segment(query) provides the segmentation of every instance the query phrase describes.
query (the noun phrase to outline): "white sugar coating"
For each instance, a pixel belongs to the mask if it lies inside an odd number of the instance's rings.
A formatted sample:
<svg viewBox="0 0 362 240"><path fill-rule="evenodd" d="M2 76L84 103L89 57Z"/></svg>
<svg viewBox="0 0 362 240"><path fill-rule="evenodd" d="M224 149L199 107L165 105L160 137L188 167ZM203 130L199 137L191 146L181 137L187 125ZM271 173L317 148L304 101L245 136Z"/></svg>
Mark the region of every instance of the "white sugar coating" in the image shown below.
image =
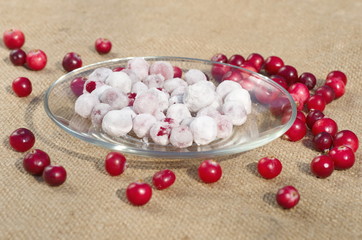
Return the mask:
<svg viewBox="0 0 362 240"><path fill-rule="evenodd" d="M176 88L181 87L187 87L188 84L183 79L179 78L173 78L165 81L163 87L168 93L172 93Z"/></svg>
<svg viewBox="0 0 362 240"><path fill-rule="evenodd" d="M209 106L214 108L218 110L220 110L223 103L223 99L215 92L215 98L214 100Z"/></svg>
<svg viewBox="0 0 362 240"><path fill-rule="evenodd" d="M148 90L148 86L144 83L139 81L140 82L136 82L132 85L131 92L138 94L139 94Z"/></svg>
<svg viewBox="0 0 362 240"><path fill-rule="evenodd" d="M194 141L197 145L204 145L208 144L216 139L217 133L217 126L216 121L212 118L208 116L201 116L199 117L195 117L193 121L190 124L190 129L193 135Z"/></svg>
<svg viewBox="0 0 362 240"><path fill-rule="evenodd" d="M130 77L129 77L127 73L121 71L119 72L113 72L109 75L105 81L105 83L115 88L119 88L120 89L125 93L129 93L131 90L132 85L132 81Z"/></svg>
<svg viewBox="0 0 362 240"><path fill-rule="evenodd" d="M128 106L129 100L127 96L121 89L115 88L108 88L99 96L100 102L109 104L112 108L113 109L121 109L127 106Z"/></svg>
<svg viewBox="0 0 362 240"><path fill-rule="evenodd" d="M179 95L183 95L185 93L187 86L185 87L186 86L182 86L178 87L172 91L171 96Z"/></svg>
<svg viewBox="0 0 362 240"><path fill-rule="evenodd" d="M221 115L215 119L217 124L217 137L220 138L227 138L232 135L233 125L233 124L229 117L225 115Z"/></svg>
<svg viewBox="0 0 362 240"><path fill-rule="evenodd" d="M186 89L185 93L184 94L184 102L191 112L196 112L200 110L200 109L209 105L213 102L215 98L215 94L214 90L215 86L210 82L206 81L201 81L189 86Z"/></svg>
<svg viewBox="0 0 362 240"><path fill-rule="evenodd" d="M153 115L149 114L138 114L133 120L133 132L138 136L136 137L143 138L149 136L149 133L151 128L157 121L157 120Z"/></svg>
<svg viewBox="0 0 362 240"><path fill-rule="evenodd" d="M251 100L250 95L248 91L242 88L243 89L236 89L232 91L225 96L224 102L230 102L228 101L238 102L244 105L247 114L251 114Z"/></svg>
<svg viewBox="0 0 362 240"><path fill-rule="evenodd" d="M90 115L95 105L99 103L99 100L97 96L93 95L88 93L89 94L83 94L78 97L75 103L75 112L81 116L85 118L91 117L90 116Z"/></svg>
<svg viewBox="0 0 362 240"><path fill-rule="evenodd" d="M132 107L128 106L123 108L120 110L127 112L131 115L132 119L134 119L137 115L133 109Z"/></svg>
<svg viewBox="0 0 362 240"><path fill-rule="evenodd" d="M95 69L88 77L88 80L98 82L105 82L106 78L113 72L111 69L103 67Z"/></svg>
<svg viewBox="0 0 362 240"><path fill-rule="evenodd" d="M184 76L186 82L190 85L192 85L200 81L207 81L206 75L201 71L197 69L191 69L187 71Z"/></svg>
<svg viewBox="0 0 362 240"><path fill-rule="evenodd" d="M87 79L85 83L84 82L83 90L83 94L86 94L90 92L87 91L87 87L88 83L93 82L95 82L96 86L95 84L95 88L91 93L96 90L96 89L101 87L105 85L106 84L102 81L96 81L88 79Z"/></svg>
<svg viewBox="0 0 362 240"><path fill-rule="evenodd" d="M173 96L169 98L169 106L173 105L174 104L183 104L183 95L177 95Z"/></svg>
<svg viewBox="0 0 362 240"><path fill-rule="evenodd" d="M154 115L157 120L160 121L166 118L166 116L164 112L158 111L154 114Z"/></svg>
<svg viewBox="0 0 362 240"><path fill-rule="evenodd" d="M124 69L120 72L122 72L126 73L131 79L133 84L134 83L140 81L141 81L141 80L133 70L125 68L126 69Z"/></svg>
<svg viewBox="0 0 362 240"><path fill-rule="evenodd" d="M194 117L190 117L183 119L180 123L180 125L190 126L191 122L196 118Z"/></svg>
<svg viewBox="0 0 362 240"><path fill-rule="evenodd" d="M170 97L168 93L160 90L156 88L151 88L146 92L149 92L155 94L157 97L158 103L158 107L159 111L164 111L168 108L169 104L168 102Z"/></svg>
<svg viewBox="0 0 362 240"><path fill-rule="evenodd" d="M158 121L166 123L171 128L178 127L180 125L179 122L178 123L175 119L168 117L166 117Z"/></svg>
<svg viewBox="0 0 362 240"><path fill-rule="evenodd" d="M91 92L91 94L97 96L99 99L100 97L105 90L112 88L111 86L105 84L105 85L100 86L95 89Z"/></svg>
<svg viewBox="0 0 362 240"><path fill-rule="evenodd" d="M102 122L103 118L107 112L108 112L113 109L112 108L109 104L103 103L99 103L95 105L91 113L91 121L93 125L100 125Z"/></svg>
<svg viewBox="0 0 362 240"><path fill-rule="evenodd" d="M230 118L230 119L233 124L238 126L244 124L247 118L247 114L244 106L242 103L234 101L227 101L229 102L225 102L222 107L222 113Z"/></svg>
<svg viewBox="0 0 362 240"><path fill-rule="evenodd" d="M137 57L139 58L134 58L128 61L127 64L127 69L129 69L133 71L138 77L141 81L142 80L148 76L149 68L149 64L145 59L141 58Z"/></svg>
<svg viewBox="0 0 362 240"><path fill-rule="evenodd" d="M157 92L148 90L146 91L141 93L137 95L133 104L133 108L135 112L139 114L144 113L148 113L154 115L157 111L158 113L159 105L159 97Z"/></svg>
<svg viewBox="0 0 362 240"><path fill-rule="evenodd" d="M242 86L238 83L234 81L228 80L224 80L226 81L222 81L216 88L216 93L223 99L224 99L226 95L230 93L232 91L238 89L242 89Z"/></svg>
<svg viewBox="0 0 362 240"><path fill-rule="evenodd" d="M155 122L157 123L154 123L150 130L150 136L155 143L161 145L165 146L166 145L169 143L169 135L171 131L171 127L167 123L159 121Z"/></svg>
<svg viewBox="0 0 362 240"><path fill-rule="evenodd" d="M193 136L191 131L188 126L184 126L186 125L182 126L179 126L174 128L173 127L171 131L169 140L172 145L179 148L185 148L191 146L193 142Z"/></svg>
<svg viewBox="0 0 362 240"><path fill-rule="evenodd" d="M162 61L157 61L153 63L152 63L149 69L149 74L160 74L164 76L165 80L167 80L173 78L174 74L173 66L168 62Z"/></svg>
<svg viewBox="0 0 362 240"><path fill-rule="evenodd" d="M132 118L130 113L128 111L116 110L110 110L104 117L102 123L102 130L109 135L114 137L118 137L123 136L130 132L132 130L133 124Z"/></svg>
<svg viewBox="0 0 362 240"><path fill-rule="evenodd" d="M182 104L172 104L167 110L166 116L167 118L171 118L175 120L176 122L180 122L184 119L192 116L189 110L186 105Z"/></svg>
<svg viewBox="0 0 362 240"><path fill-rule="evenodd" d="M203 108L198 111L196 115L197 117L202 116L207 116L211 117L215 119L221 115L221 113L214 107L210 105L208 106Z"/></svg>
<svg viewBox="0 0 362 240"><path fill-rule="evenodd" d="M153 74L149 75L145 78L142 80L148 87L149 88L162 88L164 84L165 78L160 74Z"/></svg>

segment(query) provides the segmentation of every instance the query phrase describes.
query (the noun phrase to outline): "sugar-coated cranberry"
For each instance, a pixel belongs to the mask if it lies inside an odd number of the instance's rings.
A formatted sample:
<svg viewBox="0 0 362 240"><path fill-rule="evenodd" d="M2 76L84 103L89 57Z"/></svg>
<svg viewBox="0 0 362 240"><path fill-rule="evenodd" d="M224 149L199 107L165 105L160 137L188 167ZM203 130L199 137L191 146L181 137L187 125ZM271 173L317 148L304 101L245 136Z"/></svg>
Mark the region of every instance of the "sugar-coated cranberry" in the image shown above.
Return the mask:
<svg viewBox="0 0 362 240"><path fill-rule="evenodd" d="M152 189L150 185L144 182L140 181L138 182L134 182L128 185L127 189L126 190L126 194L128 201L132 204L136 206L139 206L144 205L149 202L152 196Z"/></svg>
<svg viewBox="0 0 362 240"><path fill-rule="evenodd" d="M287 130L283 136L283 138L293 142L301 140L306 134L307 130L306 125L303 121L297 118L296 118L294 122L291 127Z"/></svg>
<svg viewBox="0 0 362 240"><path fill-rule="evenodd" d="M297 82L289 86L288 91L291 94L296 94L301 101L303 103L307 101L307 100L310 96L309 90L307 86L305 84Z"/></svg>
<svg viewBox="0 0 362 240"><path fill-rule="evenodd" d="M264 157L259 160L257 166L258 171L261 176L266 179L271 179L276 177L281 173L282 169L282 165L279 159L272 157Z"/></svg>
<svg viewBox="0 0 362 240"><path fill-rule="evenodd" d="M45 152L39 149L35 149L30 152L26 154L23 160L23 166L25 170L29 173L33 175L42 175L43 172L46 166L50 165L50 160L49 155Z"/></svg>
<svg viewBox="0 0 362 240"><path fill-rule="evenodd" d="M199 177L203 182L208 183L213 183L218 181L222 176L222 169L220 165L216 161L212 160L204 160L200 165L198 168L198 173Z"/></svg>
<svg viewBox="0 0 362 240"><path fill-rule="evenodd" d="M69 72L75 69L82 67L82 60L80 55L74 52L68 52L64 57L62 61L62 65L65 71Z"/></svg>
<svg viewBox="0 0 362 240"><path fill-rule="evenodd" d="M307 100L306 103L305 103L308 110L318 110L323 112L326 106L326 102L323 96L319 95L312 95L314 96L310 96Z"/></svg>
<svg viewBox="0 0 362 240"><path fill-rule="evenodd" d="M42 175L43 178L46 183L51 186L57 186L61 185L65 182L67 177L67 173L64 167L60 166L50 165L46 167L45 168Z"/></svg>
<svg viewBox="0 0 362 240"><path fill-rule="evenodd" d="M282 86L284 89L288 89L288 84L284 77L276 75L273 75L268 78L272 79L275 82Z"/></svg>
<svg viewBox="0 0 362 240"><path fill-rule="evenodd" d="M215 54L211 59L211 61L217 62L228 63L228 59L226 55L221 53L217 53L219 54Z"/></svg>
<svg viewBox="0 0 362 240"><path fill-rule="evenodd" d="M235 70L233 70L233 69L229 71L223 75L222 80L222 81L229 80L237 82L240 82L242 80L242 76L240 72L241 71Z"/></svg>
<svg viewBox="0 0 362 240"><path fill-rule="evenodd" d="M285 78L289 86L297 82L298 80L298 74L296 69L292 66L288 65L285 65L279 69L277 73L277 75L279 75Z"/></svg>
<svg viewBox="0 0 362 240"><path fill-rule="evenodd" d="M127 93L128 101L129 99L128 106L133 106L135 100L137 96L137 93L132 92L128 92L130 93Z"/></svg>
<svg viewBox="0 0 362 240"><path fill-rule="evenodd" d="M35 137L33 133L28 129L24 128L20 128L13 131L9 137L9 142L13 149L20 152L24 152L27 151L33 147L35 143Z"/></svg>
<svg viewBox="0 0 362 240"><path fill-rule="evenodd" d="M324 99L326 103L327 104L331 102L335 99L335 93L333 89L329 86L328 85L325 85L318 87L315 92L315 95L321 95Z"/></svg>
<svg viewBox="0 0 362 240"><path fill-rule="evenodd" d="M84 85L87 79L86 77L78 77L74 79L73 79L70 84L70 87L73 93L77 96L79 96L83 94Z"/></svg>
<svg viewBox="0 0 362 240"><path fill-rule="evenodd" d="M315 110L312 110L307 114L306 119L306 123L309 128L312 129L313 126L316 121L324 117L325 116L323 112L319 110L313 109Z"/></svg>
<svg viewBox="0 0 362 240"><path fill-rule="evenodd" d="M332 159L334 162L335 169L337 169L342 170L351 168L354 165L355 161L355 157L354 153L351 148L344 146L338 146L340 147L335 147L330 150L328 154Z"/></svg>
<svg viewBox="0 0 362 240"><path fill-rule="evenodd" d="M331 134L327 132L321 132L317 134L313 137L313 142L314 146L317 151L325 152L329 150L332 146L333 142L333 138Z"/></svg>
<svg viewBox="0 0 362 240"><path fill-rule="evenodd" d="M326 85L332 88L335 93L335 99L337 99L344 95L345 93L345 85L343 81L336 79L328 79L327 81L326 79L325 85Z"/></svg>
<svg viewBox="0 0 362 240"><path fill-rule="evenodd" d="M318 120L314 123L312 128L312 132L314 136L321 132L326 132L330 133L332 137L334 137L338 130L338 128L337 124L334 120L330 118L325 117Z"/></svg>
<svg viewBox="0 0 362 240"><path fill-rule="evenodd" d="M238 66L242 66L240 65L243 64L245 61L244 57L238 54L234 54L236 55L232 55L228 60L228 63L232 65Z"/></svg>
<svg viewBox="0 0 362 240"><path fill-rule="evenodd" d="M333 173L334 169L334 162L330 156L326 155L322 155L315 157L312 161L310 165L311 171L314 175L320 178L326 178L330 176Z"/></svg>
<svg viewBox="0 0 362 240"><path fill-rule="evenodd" d="M254 66L258 73L260 71L264 63L264 60L263 56L257 53L252 53L247 57L246 62L250 63Z"/></svg>
<svg viewBox="0 0 362 240"><path fill-rule="evenodd" d="M25 97L30 95L32 91L32 84L30 80L28 78L24 77L19 77L15 79L14 79L12 83L12 88L15 94L19 97Z"/></svg>
<svg viewBox="0 0 362 240"><path fill-rule="evenodd" d="M326 78L326 80L333 79L337 79L343 81L346 86L347 82L347 78L345 74L341 71L336 70L334 71L333 71L329 73L328 74Z"/></svg>
<svg viewBox="0 0 362 240"><path fill-rule="evenodd" d="M270 75L276 75L280 68L284 66L284 63L282 59L276 56L271 56L266 59L265 60L263 67L266 73Z"/></svg>
<svg viewBox="0 0 362 240"><path fill-rule="evenodd" d="M111 70L114 72L119 72L125 69L124 67L115 67L115 68Z"/></svg>
<svg viewBox="0 0 362 240"><path fill-rule="evenodd" d="M95 42L95 47L96 51L100 54L106 54L110 52L112 47L112 43L109 39L103 38L97 38Z"/></svg>
<svg viewBox="0 0 362 240"><path fill-rule="evenodd" d="M308 88L310 90L311 90L315 87L317 80L315 76L314 75L314 74L307 72L305 72L301 74L298 79L298 82L305 84Z"/></svg>
<svg viewBox="0 0 362 240"><path fill-rule="evenodd" d="M282 207L286 209L289 209L297 205L300 199L300 195L298 191L295 187L291 186L285 186L277 191L276 198L277 203Z"/></svg>
<svg viewBox="0 0 362 240"><path fill-rule="evenodd" d="M337 132L334 138L333 145L335 146L333 147L346 146L352 149L354 153L355 152L356 152L359 147L359 140L356 134L353 132L349 130L344 130Z"/></svg>
<svg viewBox="0 0 362 240"><path fill-rule="evenodd" d="M172 77L177 78L181 78L182 76L182 72L181 68L177 66L173 66L174 74L174 76Z"/></svg>
<svg viewBox="0 0 362 240"><path fill-rule="evenodd" d="M227 65L221 64L213 64L211 71L211 73L213 77L216 81L221 82L222 78L227 72L231 70L231 67Z"/></svg>
<svg viewBox="0 0 362 240"><path fill-rule="evenodd" d="M15 49L11 51L10 50L9 58L13 65L17 66L21 66L25 64L26 62L26 52L21 49Z"/></svg>
<svg viewBox="0 0 362 240"><path fill-rule="evenodd" d="M123 173L124 171L127 167L126 157L122 154L117 152L111 152L107 154L105 161L105 170L112 176L117 176Z"/></svg>
<svg viewBox="0 0 362 240"><path fill-rule="evenodd" d="M169 187L174 184L175 180L176 180L176 176L173 171L169 170L170 169L166 169L155 173L152 178L153 184L154 185L156 189L161 190L165 189Z"/></svg>
<svg viewBox="0 0 362 240"><path fill-rule="evenodd" d="M24 33L20 30L16 29L11 29L6 31L5 31L3 35L3 41L6 47L7 47L10 49L14 49L21 48L23 45L25 41L25 37Z"/></svg>
<svg viewBox="0 0 362 240"><path fill-rule="evenodd" d="M37 50L32 50L28 52L26 59L26 63L28 68L32 70L37 71L44 69L47 63L47 55L42 50L36 49Z"/></svg>

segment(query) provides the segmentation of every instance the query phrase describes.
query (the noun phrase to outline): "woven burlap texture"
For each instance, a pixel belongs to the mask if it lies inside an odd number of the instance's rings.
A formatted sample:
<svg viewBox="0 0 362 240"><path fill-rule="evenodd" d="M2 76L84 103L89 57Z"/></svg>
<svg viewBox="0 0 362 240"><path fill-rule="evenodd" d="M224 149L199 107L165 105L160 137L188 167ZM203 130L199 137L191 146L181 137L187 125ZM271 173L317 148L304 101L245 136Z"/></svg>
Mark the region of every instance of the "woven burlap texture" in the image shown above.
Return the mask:
<svg viewBox="0 0 362 240"><path fill-rule="evenodd" d="M309 172L309 164L318 153L312 147L310 133L304 140L294 143L278 139L262 147L245 153L218 158L224 172L222 180L214 184L203 184L198 180L196 168L202 159L175 160L147 158L127 155L129 167L121 177L109 177L102 168L107 150L84 142L69 135L54 124L47 116L43 108L43 94L50 84L65 73L60 64L65 53L72 51L79 53L85 65L117 57L140 56L180 56L207 59L219 51L229 56L236 53L246 56L255 51L265 56L278 55L288 64L295 66L299 72L313 72L321 86L328 72L337 69L343 70L349 77L345 95L327 106L325 114L337 121L340 129L350 129L362 137L361 67L362 57L362 2L353 0L291 1L129 1L106 0L102 1L49 1L43 0L25 1L0 1L0 29L19 28L26 34L25 50L40 48L48 54L48 64L44 70L36 72L12 65L8 57L9 51L1 42L1 114L2 136L0 168L0 239L362 239L362 166L360 149L356 154L356 164L348 171L335 171L328 179L318 179ZM18 127L27 127L37 135L35 147L48 152L54 164L64 165L68 172L68 180L61 187L49 187L40 178L29 176L22 167L23 153L13 151L8 144L8 135ZM125 199L125 189L130 182L141 179L149 182L155 172L165 168L173 169L178 178L172 188L162 191L154 191L151 201L143 207L133 207ZM256 162L264 156L275 156L283 162L283 172L274 180L263 180L255 171ZM274 199L277 188L290 184L299 189L301 196L299 204L291 210L284 210L277 206ZM20 76L31 78L34 92L27 98L16 98L11 89L11 80ZM96 54L93 43L97 37L108 37L113 43L112 53L105 55Z"/></svg>

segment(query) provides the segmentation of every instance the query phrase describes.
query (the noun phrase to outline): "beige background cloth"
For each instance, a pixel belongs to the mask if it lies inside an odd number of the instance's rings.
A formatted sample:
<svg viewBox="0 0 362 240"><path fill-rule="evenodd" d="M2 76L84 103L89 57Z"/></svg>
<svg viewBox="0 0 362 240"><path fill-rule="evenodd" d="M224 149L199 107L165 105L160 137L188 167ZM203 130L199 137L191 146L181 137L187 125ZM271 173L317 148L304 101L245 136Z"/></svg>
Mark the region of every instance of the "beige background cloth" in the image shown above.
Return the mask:
<svg viewBox="0 0 362 240"><path fill-rule="evenodd" d="M317 77L319 86L330 71L339 69L347 73L348 79L345 96L327 106L325 114L336 120L340 129L350 129L362 137L361 63L362 57L362 4L361 0L283 1L125 1L114 0L92 1L52 1L40 0L26 1L0 1L0 31L19 27L26 35L25 51L36 48L44 50L48 56L48 64L44 70L36 72L12 65L8 58L9 50L1 43L0 49L1 89L1 109L0 120L2 128L0 171L0 239L362 239L362 176L361 149L356 153L356 165L348 171L335 171L328 179L318 179L309 172L310 161L318 154L311 145L310 134L302 141L293 143L278 139L267 145L245 153L218 158L224 172L223 178L217 183L208 185L198 181L196 171L201 159L176 160L147 158L128 155L129 167L121 177L109 177L103 169L104 157L109 151L74 138L57 127L47 116L43 108L43 95L48 86L63 74L61 61L66 52L75 51L82 56L84 65L118 57L139 56L179 56L209 59L215 53L222 52L230 56L237 53L246 56L255 51L265 56L278 55L288 64L295 66L299 72L313 72ZM8 135L18 127L27 127L35 133L37 139L35 147L48 152L54 164L63 165L69 173L65 184L59 187L49 187L39 178L35 178L25 173L22 167L22 154L9 149ZM131 206L125 198L125 189L130 182L140 179L150 180L155 172L165 168L173 169L178 178L172 188L162 191L155 191L150 202L142 207ZM280 159L284 165L281 175L272 180L264 180L255 173L255 164L260 158L272 155ZM299 189L302 199L294 209L284 210L276 205L274 195L279 187L290 184ZM31 78L34 92L27 98L17 98L11 91L11 81L20 76ZM112 53L99 56L92 45L97 37L108 37L113 43Z"/></svg>

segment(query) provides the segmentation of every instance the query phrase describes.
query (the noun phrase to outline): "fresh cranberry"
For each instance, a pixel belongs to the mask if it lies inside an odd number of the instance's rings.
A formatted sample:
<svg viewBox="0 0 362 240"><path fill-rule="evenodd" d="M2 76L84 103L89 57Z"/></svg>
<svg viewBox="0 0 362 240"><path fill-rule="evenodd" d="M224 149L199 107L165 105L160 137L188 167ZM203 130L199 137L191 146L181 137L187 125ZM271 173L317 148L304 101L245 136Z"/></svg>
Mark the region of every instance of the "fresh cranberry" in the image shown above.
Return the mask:
<svg viewBox="0 0 362 240"><path fill-rule="evenodd" d="M43 178L46 183L51 186L57 186L61 185L65 182L67 177L67 173L64 167L60 166L48 165L50 166L45 167L45 168L42 175Z"/></svg>
<svg viewBox="0 0 362 240"><path fill-rule="evenodd" d="M134 205L139 206L144 205L149 202L152 196L152 189L150 185L144 182L134 182L130 184L129 185L126 190L126 195L129 202Z"/></svg>
<svg viewBox="0 0 362 240"><path fill-rule="evenodd" d="M312 129L313 126L316 121L323 118L325 116L323 112L319 110L315 110L317 109L313 110L312 110L307 114L306 119L306 123L309 128Z"/></svg>
<svg viewBox="0 0 362 240"><path fill-rule="evenodd" d="M306 106L309 111L312 110L319 110L319 111L323 112L326 106L326 102L323 96L319 95L312 95L306 102Z"/></svg>
<svg viewBox="0 0 362 240"><path fill-rule="evenodd" d="M254 65L248 62L245 62L241 64L240 67L248 70L254 72L258 72L256 68L255 69ZM250 73L246 73L248 77L250 74ZM242 73L245 71L241 71Z"/></svg>
<svg viewBox="0 0 362 240"><path fill-rule="evenodd" d="M123 173L124 171L127 167L126 159L124 155L120 153L116 152L111 152L107 154L105 161L105 170L112 176L117 176Z"/></svg>
<svg viewBox="0 0 362 240"><path fill-rule="evenodd" d="M314 136L313 141L314 146L317 151L325 152L329 150L332 146L333 142L333 138L331 134L327 132L320 132Z"/></svg>
<svg viewBox="0 0 362 240"><path fill-rule="evenodd" d="M211 59L211 61L217 62L228 63L228 61L227 56L221 53L217 53L219 54L215 54Z"/></svg>
<svg viewBox="0 0 362 240"><path fill-rule="evenodd" d="M235 70L231 70L229 71L223 75L222 80L222 81L229 80L237 82L240 82L242 78L242 76L240 72L241 71Z"/></svg>
<svg viewBox="0 0 362 240"><path fill-rule="evenodd" d="M91 81L87 83L86 86L86 91L90 93L95 90L96 86L96 82L92 81Z"/></svg>
<svg viewBox="0 0 362 240"><path fill-rule="evenodd" d="M297 205L300 199L300 195L298 191L295 187L291 186L285 186L277 191L276 198L277 203L282 207L286 209L289 209Z"/></svg>
<svg viewBox="0 0 362 240"><path fill-rule="evenodd" d="M154 185L156 189L161 190L165 189L169 187L175 182L176 178L174 172L168 169L166 169L155 173L152 178L153 184Z"/></svg>
<svg viewBox="0 0 362 240"><path fill-rule="evenodd" d="M279 96L279 92L274 89L271 88L267 86L260 86L254 90L255 96L257 100L261 103L266 104L268 104L273 101Z"/></svg>
<svg viewBox="0 0 362 240"><path fill-rule="evenodd" d="M11 29L6 31L5 31L3 35L3 41L6 47L7 47L10 49L14 49L21 48L23 45L25 41L25 37L24 33L20 30L16 29Z"/></svg>
<svg viewBox="0 0 362 240"><path fill-rule="evenodd" d="M30 80L28 78L24 77L19 77L15 79L14 79L12 83L12 88L15 94L19 97L25 97L30 95L32 91L32 84Z"/></svg>
<svg viewBox="0 0 362 240"><path fill-rule="evenodd" d="M257 71L258 72L260 71L264 63L264 59L263 56L257 53L252 53L247 57L246 62L247 62L251 63L255 68Z"/></svg>
<svg viewBox="0 0 362 240"><path fill-rule="evenodd" d="M271 179L276 177L281 173L282 169L282 165L279 159L272 157L264 157L258 161L257 168L259 173L263 178L267 179Z"/></svg>
<svg viewBox="0 0 362 240"><path fill-rule="evenodd" d="M9 58L13 65L17 66L21 66L25 64L26 62L26 52L21 49L15 49L11 51L10 50Z"/></svg>
<svg viewBox="0 0 362 240"><path fill-rule="evenodd" d="M68 52L64 57L62 61L62 65L65 71L69 72L75 69L82 67L82 60L80 55L74 52Z"/></svg>
<svg viewBox="0 0 362 240"><path fill-rule="evenodd" d="M343 81L343 82L346 86L347 82L347 78L345 74L341 71L336 70L334 71L333 71L329 73L328 74L326 78L326 80L333 79L337 79Z"/></svg>
<svg viewBox="0 0 362 240"><path fill-rule="evenodd" d="M332 88L335 93L335 99L337 99L344 95L345 93L345 85L343 81L336 79L328 79L327 81L326 79L325 85L326 85Z"/></svg>
<svg viewBox="0 0 362 240"><path fill-rule="evenodd" d="M276 75L280 68L284 66L284 63L282 59L276 56L271 56L266 59L265 60L264 65L263 67L266 73L270 75Z"/></svg>
<svg viewBox="0 0 362 240"><path fill-rule="evenodd" d="M335 169L337 169L342 170L351 168L354 165L355 161L355 157L354 153L351 148L344 146L338 146L340 147L335 147L330 150L328 154L332 159L334 162Z"/></svg>
<svg viewBox="0 0 362 240"><path fill-rule="evenodd" d="M137 93L132 92L128 92L130 93L127 93L127 96L129 100L128 106L133 106L135 99L137 95Z"/></svg>
<svg viewBox="0 0 362 240"><path fill-rule="evenodd" d="M359 140L356 134L353 132L349 130L344 130L337 132L334 138L333 145L336 147L342 146L346 146L352 149L354 153L355 152L356 152L359 147Z"/></svg>
<svg viewBox="0 0 362 240"><path fill-rule="evenodd" d="M26 63L28 68L32 70L37 71L41 70L46 67L47 61L47 56L44 51L37 49L39 50L32 50L28 52L26 59Z"/></svg>
<svg viewBox="0 0 362 240"><path fill-rule="evenodd" d="M297 82L298 80L298 74L296 69L292 66L288 65L285 65L279 69L277 73L277 75L281 76L285 78L289 86Z"/></svg>
<svg viewBox="0 0 362 240"><path fill-rule="evenodd" d="M238 66L242 66L240 65L243 64L245 61L244 57L238 54L234 54L236 55L232 55L228 60L228 63L232 65Z"/></svg>
<svg viewBox="0 0 362 240"><path fill-rule="evenodd" d="M314 75L314 74L307 72L305 72L301 74L298 79L298 82L305 84L309 90L312 90L315 86L317 81L315 76Z"/></svg>
<svg viewBox="0 0 362 240"><path fill-rule="evenodd" d="M70 87L73 93L77 96L79 96L83 94L84 85L87 79L86 77L78 77L74 79L73 79L70 84Z"/></svg>
<svg viewBox="0 0 362 240"><path fill-rule="evenodd" d="M13 149L20 152L24 152L27 151L33 147L35 143L35 137L33 133L28 129L24 128L18 128L20 129L16 129L14 132L13 131L9 137L9 142Z"/></svg>
<svg viewBox="0 0 362 240"><path fill-rule="evenodd" d="M29 173L33 175L42 175L43 171L46 166L50 165L50 159L47 153L39 149L35 149L28 153L27 153L23 160L23 166L25 170Z"/></svg>
<svg viewBox="0 0 362 240"><path fill-rule="evenodd" d="M308 87L304 84L302 83L298 83L298 82L293 84L288 88L288 92L291 94L296 94L301 101L302 103L306 102L310 95Z"/></svg>
<svg viewBox="0 0 362 240"><path fill-rule="evenodd" d="M119 72L125 69L124 67L117 67L111 70L114 72Z"/></svg>
<svg viewBox="0 0 362 240"><path fill-rule="evenodd" d="M220 165L216 161L212 160L204 160L200 165L198 168L198 173L199 177L203 182L208 183L212 183L216 182L221 178L222 174L222 169Z"/></svg>
<svg viewBox="0 0 362 240"><path fill-rule="evenodd" d="M297 113L296 118L297 118L303 121L304 122L306 122L306 118L305 114L301 111L297 111Z"/></svg>
<svg viewBox="0 0 362 240"><path fill-rule="evenodd" d="M279 96L269 104L270 112L275 116L281 116L285 114L283 113L289 112L291 108L290 102L287 96Z"/></svg>
<svg viewBox="0 0 362 240"><path fill-rule="evenodd" d="M173 66L174 74L174 76L172 77L177 78L181 78L182 76L182 72L181 68L177 67L178 66Z"/></svg>
<svg viewBox="0 0 362 240"><path fill-rule="evenodd" d="M334 162L331 157L330 157L327 155L321 155L316 157L312 160L312 161L310 165L311 171L313 174L320 178L326 178L330 176L333 173L334 169Z"/></svg>
<svg viewBox="0 0 362 240"><path fill-rule="evenodd" d="M321 132L326 132L330 133L332 137L334 137L338 130L338 128L337 124L334 120L330 118L325 117L318 120L314 123L312 128L312 132L314 136Z"/></svg>
<svg viewBox="0 0 362 240"><path fill-rule="evenodd" d="M297 118L296 118L294 122L290 128L286 131L283 137L283 138L293 142L301 140L306 134L307 130L306 125L303 121Z"/></svg>
<svg viewBox="0 0 362 240"><path fill-rule="evenodd" d="M223 75L230 71L231 67L227 65L221 64L213 64L211 71L211 73L213 77L216 81L221 82Z"/></svg>
<svg viewBox="0 0 362 240"><path fill-rule="evenodd" d="M333 89L329 86L328 85L324 85L316 89L315 94L316 95L321 95L324 99L326 103L327 104L331 102L335 99L335 93Z"/></svg>
<svg viewBox="0 0 362 240"><path fill-rule="evenodd" d="M110 52L112 47L112 44L110 40L105 38L97 38L95 42L95 47L96 51L100 54L106 54Z"/></svg>
<svg viewBox="0 0 362 240"><path fill-rule="evenodd" d="M282 86L284 89L288 89L288 84L284 77L282 77L277 75L273 75L269 77L271 79L275 82Z"/></svg>

